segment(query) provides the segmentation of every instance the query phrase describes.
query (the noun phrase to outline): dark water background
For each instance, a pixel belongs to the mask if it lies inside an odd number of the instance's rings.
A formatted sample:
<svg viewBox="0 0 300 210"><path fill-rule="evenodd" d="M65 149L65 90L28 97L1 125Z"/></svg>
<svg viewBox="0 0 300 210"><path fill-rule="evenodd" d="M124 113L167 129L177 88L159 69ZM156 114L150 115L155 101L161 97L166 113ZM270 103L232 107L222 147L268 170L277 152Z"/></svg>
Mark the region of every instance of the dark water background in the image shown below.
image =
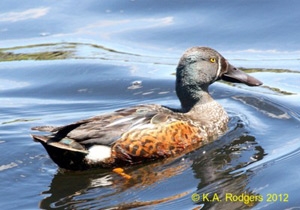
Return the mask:
<svg viewBox="0 0 300 210"><path fill-rule="evenodd" d="M137 0L125 1L33 1L27 2L6 0L0 2L0 175L0 209L132 209L300 209L300 167L299 163L300 153L300 26L300 2L296 0L281 1L277 0L229 1L204 0L198 1L145 1ZM182 157L133 167L125 169L134 179L127 181L110 171L96 170L81 172L63 172L51 161L42 146L32 141L30 128L39 125L61 125L124 107L144 103L155 103L176 107L180 106L174 91L174 72L178 60L185 49L197 45L214 47L236 66L245 68L265 84L260 87L251 87L221 83L213 84L210 90L214 98L224 106L230 115L229 131L216 141ZM239 196L243 194L263 197L259 202L226 202L225 197L230 193ZM194 193L216 195L223 201L207 202L193 202L191 198ZM131 85L135 81L142 81L141 87L136 88Z"/></svg>

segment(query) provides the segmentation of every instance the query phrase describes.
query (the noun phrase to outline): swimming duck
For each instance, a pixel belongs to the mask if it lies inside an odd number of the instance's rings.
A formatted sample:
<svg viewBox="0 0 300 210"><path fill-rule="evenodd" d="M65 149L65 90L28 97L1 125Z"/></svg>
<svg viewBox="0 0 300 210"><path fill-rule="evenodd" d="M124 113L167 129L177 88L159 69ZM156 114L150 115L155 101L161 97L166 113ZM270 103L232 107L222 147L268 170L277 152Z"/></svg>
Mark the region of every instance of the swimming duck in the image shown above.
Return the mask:
<svg viewBox="0 0 300 210"><path fill-rule="evenodd" d="M118 110L111 113L93 117L60 127L46 126L40 126L32 128L34 130L51 132L48 136L32 135L33 139L41 143L47 151L50 157L59 167L70 170L82 170L95 167L110 168L151 160L181 155L196 149L209 142L214 140L225 132L227 128L228 116L224 108L212 98L208 91L209 84L221 79L231 82L243 83L250 86L260 86L262 82L234 67L219 53L215 50L207 47L192 47L183 53L176 70L176 92L182 107L178 109L153 104L135 106Z"/></svg>

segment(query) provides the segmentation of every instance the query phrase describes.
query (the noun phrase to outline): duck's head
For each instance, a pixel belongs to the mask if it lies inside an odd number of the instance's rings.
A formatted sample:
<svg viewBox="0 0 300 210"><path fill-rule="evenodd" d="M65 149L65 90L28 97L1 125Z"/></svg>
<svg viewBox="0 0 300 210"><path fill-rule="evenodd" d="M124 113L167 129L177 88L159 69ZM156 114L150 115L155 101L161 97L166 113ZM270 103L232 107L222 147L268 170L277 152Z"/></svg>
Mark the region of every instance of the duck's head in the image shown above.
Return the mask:
<svg viewBox="0 0 300 210"><path fill-rule="evenodd" d="M222 55L215 50L207 47L193 47L185 51L185 52L181 58L177 67L176 78L176 91L179 98L181 102L182 108L187 109L191 108L194 104L201 100L206 100L200 97L204 95L201 93L208 91L208 86L214 82L218 80L222 79L226 81L237 83L243 83L249 86L257 86L262 85L262 82L231 65Z"/></svg>

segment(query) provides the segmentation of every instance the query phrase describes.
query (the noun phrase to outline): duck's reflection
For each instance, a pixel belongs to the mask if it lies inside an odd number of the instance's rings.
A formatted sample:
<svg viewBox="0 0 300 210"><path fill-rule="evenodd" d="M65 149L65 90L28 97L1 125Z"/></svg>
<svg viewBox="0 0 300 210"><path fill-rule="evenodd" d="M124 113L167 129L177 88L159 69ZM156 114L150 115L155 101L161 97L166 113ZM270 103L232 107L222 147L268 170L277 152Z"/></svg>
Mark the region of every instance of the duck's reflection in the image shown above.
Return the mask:
<svg viewBox="0 0 300 210"><path fill-rule="evenodd" d="M258 195L247 186L251 177L251 172L235 175L233 171L244 167L263 158L265 154L263 149L256 141L255 137L250 135L245 128L242 122L237 117L233 117L230 123L235 125L230 131L216 142L205 146L196 151L182 157L174 159L169 159L148 164L136 166L125 169L132 178L127 180L110 171L104 170L94 170L82 172L66 172L58 171L54 177L48 191L42 193L47 196L40 203L40 209L76 209L80 208L99 209L111 208L124 209L146 206L161 205L172 200L182 200L181 205L189 205L196 208L223 209L229 209L244 208L255 205L258 202L225 202L226 197L231 193L234 195ZM170 183L174 185L178 185L178 192L164 193L167 191L165 183ZM193 202L191 196L194 192L202 196L200 200ZM193 178L195 180L193 185L199 190L193 190L185 187L191 184Z"/></svg>
<svg viewBox="0 0 300 210"><path fill-rule="evenodd" d="M254 162L261 160L266 155L264 150L256 141L255 137L250 135L245 128L242 121L237 120L237 126L226 135L219 139L217 148L213 145L209 148L201 152L202 149L198 150L199 155L195 157L192 167L195 172L195 176L201 180L198 185L197 190L195 193L199 195L195 203L204 205L204 209L243 209L248 208L262 201L260 195L253 191L251 189L248 185L251 179L251 172L239 174L234 173L235 170L240 169ZM249 196L253 197L252 201L249 200Z"/></svg>
<svg viewBox="0 0 300 210"><path fill-rule="evenodd" d="M173 196L163 198L151 201L139 202L129 195L136 191L142 191L148 187L179 174L191 166L191 161L188 162L184 160L176 159L169 159L146 165L133 167L126 170L132 178L127 180L110 171L93 170L85 172L67 172L59 171L54 177L48 191L42 193L46 195L49 195L40 202L40 208L44 209L61 208L75 208L82 205L90 208L90 203L101 202L101 206L104 208L113 208L113 206L118 206L118 209L125 209L142 206L153 205L178 198L186 195L186 192L177 194ZM128 197L128 199L124 199L124 195Z"/></svg>

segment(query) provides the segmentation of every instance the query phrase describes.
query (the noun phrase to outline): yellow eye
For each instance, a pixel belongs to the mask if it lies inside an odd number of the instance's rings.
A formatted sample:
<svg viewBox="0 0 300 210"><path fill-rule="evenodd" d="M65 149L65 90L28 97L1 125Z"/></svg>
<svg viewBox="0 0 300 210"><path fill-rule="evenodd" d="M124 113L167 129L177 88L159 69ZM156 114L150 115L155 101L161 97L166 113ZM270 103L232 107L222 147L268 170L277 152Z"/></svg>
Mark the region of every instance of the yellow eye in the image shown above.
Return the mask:
<svg viewBox="0 0 300 210"><path fill-rule="evenodd" d="M213 63L217 62L216 61L216 59L214 58L210 58L210 62Z"/></svg>

